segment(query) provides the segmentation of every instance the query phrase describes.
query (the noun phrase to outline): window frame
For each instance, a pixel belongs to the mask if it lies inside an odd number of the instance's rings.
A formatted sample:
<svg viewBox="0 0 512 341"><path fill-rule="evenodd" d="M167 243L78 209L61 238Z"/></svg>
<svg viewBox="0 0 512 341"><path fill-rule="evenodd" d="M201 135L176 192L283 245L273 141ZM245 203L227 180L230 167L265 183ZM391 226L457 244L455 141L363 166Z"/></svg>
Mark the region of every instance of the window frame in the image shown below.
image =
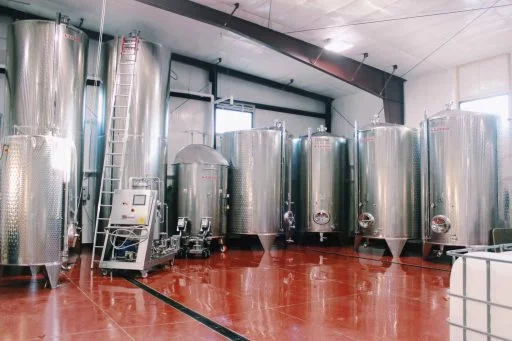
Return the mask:
<svg viewBox="0 0 512 341"><path fill-rule="evenodd" d="M214 110L214 136L218 136L222 134L217 132L217 109L225 110L229 111L245 113L251 113L251 126L250 130L254 128L254 123L255 107L254 105L241 102L234 101L233 105L226 103L220 103L215 105Z"/></svg>

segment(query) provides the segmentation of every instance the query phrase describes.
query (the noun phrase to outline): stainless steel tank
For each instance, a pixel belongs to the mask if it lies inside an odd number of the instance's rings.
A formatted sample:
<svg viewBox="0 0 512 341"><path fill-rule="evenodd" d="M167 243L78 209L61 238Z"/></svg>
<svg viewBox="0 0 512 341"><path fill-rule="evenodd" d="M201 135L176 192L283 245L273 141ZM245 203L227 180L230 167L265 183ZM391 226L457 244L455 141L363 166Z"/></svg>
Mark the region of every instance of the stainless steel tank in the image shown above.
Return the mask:
<svg viewBox="0 0 512 341"><path fill-rule="evenodd" d="M289 162L292 158L286 156L287 150L291 151L292 143L282 127L265 128L227 132L222 135L222 153L226 158L230 165L228 180L228 190L230 194L230 208L228 214L228 234L247 234L258 235L264 249L270 249L277 235L281 230L285 204L288 194L291 180Z"/></svg>
<svg viewBox="0 0 512 341"><path fill-rule="evenodd" d="M7 265L23 265L29 266L56 263L60 266L61 246L63 231L66 225L64 187L68 180L70 174L72 158L72 147L66 139L45 135L12 135L7 138L6 143L8 150L4 153L1 163L2 176L0 182L0 188L2 195L0 209L0 264Z"/></svg>
<svg viewBox="0 0 512 341"><path fill-rule="evenodd" d="M175 172L177 175L177 213L178 217L186 217L189 221L189 230L185 232L191 235L196 236L201 233L201 218L210 218L212 238L222 238L226 232L226 222L228 166L227 160L218 152L214 149L205 145L199 144L193 144L183 148L178 152L174 161Z"/></svg>
<svg viewBox="0 0 512 341"><path fill-rule="evenodd" d="M382 123L368 125L358 132L357 150L358 154L358 203L359 207L358 226L358 233L356 237L356 247L358 246L362 238L370 238L385 239L388 246L394 257L399 257L407 240L419 238L421 209L420 202L420 162L418 134L416 130L399 125Z"/></svg>
<svg viewBox="0 0 512 341"><path fill-rule="evenodd" d="M461 246L488 245L491 228L496 227L498 214L498 184L497 145L499 117L493 115L453 110L446 110L435 115L422 122L422 160L425 165L422 169L423 201L422 205L424 250L424 256L429 255L433 244Z"/></svg>
<svg viewBox="0 0 512 341"><path fill-rule="evenodd" d="M128 136L122 180L122 185L125 189L130 186L129 178L158 178L162 184L165 183L166 175L168 103L170 87L170 73L171 51L162 45L141 39L139 43L136 62L130 109L130 126L128 132ZM117 63L120 56L121 39L115 39L103 45L103 68L102 73L104 83L106 122L110 119ZM160 201L165 203L165 192L163 184L160 191Z"/></svg>
<svg viewBox="0 0 512 341"><path fill-rule="evenodd" d="M4 126L8 149L2 167L2 196L0 234L17 240L12 246L4 237L0 251L3 265L38 265L45 263L51 286L56 286L60 265L54 256L53 249L56 243L60 244L68 227L61 224L59 237L47 219L61 219L76 225L78 192L81 181L82 130L83 122L84 92L86 77L88 38L82 31L65 23L39 20L24 20L15 22L9 26L7 36L7 58L6 71L8 108ZM69 151L71 163L54 164L62 155L52 155L63 150ZM62 217L48 213L64 195ZM42 224L50 235L45 239L41 239L39 230L32 239L35 227ZM10 257L10 253L30 249L34 257ZM24 182L4 183L18 174L25 174ZM30 189L32 195L23 199L22 189ZM67 243L62 243L64 257L67 250ZM22 169L26 166L39 170L39 176L34 170ZM40 181L47 181L52 188L45 187ZM11 194L19 191L19 198ZM10 212L14 206L18 213ZM63 176L65 181L58 182ZM15 239L24 235L28 237Z"/></svg>
<svg viewBox="0 0 512 341"><path fill-rule="evenodd" d="M300 165L298 170L300 174L300 200L298 209L300 216L298 226L301 233L310 232L320 233L320 241L324 240L324 233L347 233L349 227L347 221L350 212L348 204L345 200L345 196L349 190L347 179L348 165L347 139L327 133L322 125L317 132L301 137L300 144Z"/></svg>

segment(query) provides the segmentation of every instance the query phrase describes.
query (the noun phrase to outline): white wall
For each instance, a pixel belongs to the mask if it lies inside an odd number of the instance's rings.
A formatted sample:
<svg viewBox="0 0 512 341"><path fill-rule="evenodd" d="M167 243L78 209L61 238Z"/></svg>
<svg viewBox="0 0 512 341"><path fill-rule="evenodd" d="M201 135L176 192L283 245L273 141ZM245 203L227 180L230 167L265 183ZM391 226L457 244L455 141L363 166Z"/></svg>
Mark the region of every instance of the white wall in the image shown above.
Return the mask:
<svg viewBox="0 0 512 341"><path fill-rule="evenodd" d="M457 84L456 69L454 68L451 70L435 73L405 82L405 125L413 128L417 128L424 117L425 113L430 116L444 109L446 105L452 101L457 102Z"/></svg>
<svg viewBox="0 0 512 341"><path fill-rule="evenodd" d="M195 67L185 64L178 62L172 61L171 68L173 72L171 83L171 88L176 89L192 91L198 91L211 93L211 89L209 81L209 76L207 72L203 69Z"/></svg>
<svg viewBox="0 0 512 341"><path fill-rule="evenodd" d="M384 114L383 109L383 100L378 97L361 90L356 93L338 98L333 102L332 119L332 132L340 136L351 137L354 133L353 126L357 120L358 127L362 127L370 122L374 116L380 112L382 119ZM346 119L341 117L340 113L344 115ZM350 124L346 121L350 121Z"/></svg>
<svg viewBox="0 0 512 341"><path fill-rule="evenodd" d="M288 92L245 81L237 78L221 74L218 75L218 97L225 97L233 95L235 100L245 101L278 106L315 112L324 114L325 110L324 103L317 101L298 95Z"/></svg>
<svg viewBox="0 0 512 341"><path fill-rule="evenodd" d="M510 66L510 55L506 54L474 62L409 80L405 84L405 125L417 128L424 117L424 111L429 116L443 110L447 104L453 101L457 106L459 102L503 94L511 93L512 68Z"/></svg>

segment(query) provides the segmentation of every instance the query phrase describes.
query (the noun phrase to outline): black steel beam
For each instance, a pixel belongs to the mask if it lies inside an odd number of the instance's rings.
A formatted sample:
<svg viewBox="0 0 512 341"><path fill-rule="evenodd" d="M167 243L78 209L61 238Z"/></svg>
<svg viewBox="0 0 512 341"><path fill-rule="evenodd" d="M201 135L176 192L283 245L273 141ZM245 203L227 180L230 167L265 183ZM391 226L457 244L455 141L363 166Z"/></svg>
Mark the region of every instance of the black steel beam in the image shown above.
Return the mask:
<svg viewBox="0 0 512 341"><path fill-rule="evenodd" d="M211 92L215 99L218 97L218 66L216 65L211 65L209 69L209 79L211 86ZM216 111L214 107L213 118L213 128L214 134L213 143L213 147L216 148L216 138L215 134L216 130Z"/></svg>
<svg viewBox="0 0 512 341"><path fill-rule="evenodd" d="M10 17L14 20L54 20L57 18L52 18L44 17L32 14L3 6L0 6L0 13ZM92 39L99 40L99 33L93 30L87 29L81 26L80 30L82 30L88 37ZM111 35L103 34L103 41L107 41L115 38Z"/></svg>
<svg viewBox="0 0 512 341"><path fill-rule="evenodd" d="M290 108L264 104L251 102L241 101L236 100L236 103L251 105L254 105L255 108L258 109L273 111L284 113L311 117L324 119L326 118L325 114Z"/></svg>
<svg viewBox="0 0 512 341"><path fill-rule="evenodd" d="M381 98L387 102L397 103L392 105L384 105L386 118L397 120L403 111L403 85L405 80L393 75L388 82L390 74L386 72L341 55L327 51L320 47L276 31L236 17L232 17L227 13L187 0L136 0L140 2L170 12L229 30L253 40L257 41L274 50L306 64ZM388 83L387 90L383 88Z"/></svg>
<svg viewBox="0 0 512 341"><path fill-rule="evenodd" d="M325 126L327 130L327 132L331 132L332 126L332 101L326 101L324 105L325 105Z"/></svg>
<svg viewBox="0 0 512 341"><path fill-rule="evenodd" d="M218 65L217 68L217 72L223 74L265 86L284 91L292 93L319 101L323 102L327 100L332 100L332 98L291 86L250 74L225 67ZM200 60L174 53L171 57L173 61L179 62L209 71L212 65L215 65Z"/></svg>
<svg viewBox="0 0 512 341"><path fill-rule="evenodd" d="M189 94L185 93L171 91L170 94L171 97L183 98L184 99L197 100L202 101L209 102L211 101L211 97L207 96L201 96L193 94Z"/></svg>

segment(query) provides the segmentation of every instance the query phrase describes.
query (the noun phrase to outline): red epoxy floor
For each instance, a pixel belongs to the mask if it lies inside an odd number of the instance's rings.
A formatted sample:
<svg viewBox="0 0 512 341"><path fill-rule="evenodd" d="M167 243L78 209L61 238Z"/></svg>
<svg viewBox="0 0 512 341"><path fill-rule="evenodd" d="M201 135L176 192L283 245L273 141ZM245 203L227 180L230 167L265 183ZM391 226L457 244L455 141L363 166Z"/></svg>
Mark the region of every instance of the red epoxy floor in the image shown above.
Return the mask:
<svg viewBox="0 0 512 341"><path fill-rule="evenodd" d="M209 260L197 259L177 260L174 267L151 273L148 278L140 281L191 309L252 340L448 340L448 310L447 289L449 285L449 266L429 263L415 257L404 257L397 263L392 263L391 258L366 253L357 255L349 248L327 247L295 247L284 250L274 250L266 254L261 251L231 250L224 254L214 253ZM212 340L226 338L140 289L122 278L102 277L98 271L90 272L88 255L84 255L72 270L61 276L61 285L57 290L42 289L42 281L25 277L0 277L0 340Z"/></svg>

